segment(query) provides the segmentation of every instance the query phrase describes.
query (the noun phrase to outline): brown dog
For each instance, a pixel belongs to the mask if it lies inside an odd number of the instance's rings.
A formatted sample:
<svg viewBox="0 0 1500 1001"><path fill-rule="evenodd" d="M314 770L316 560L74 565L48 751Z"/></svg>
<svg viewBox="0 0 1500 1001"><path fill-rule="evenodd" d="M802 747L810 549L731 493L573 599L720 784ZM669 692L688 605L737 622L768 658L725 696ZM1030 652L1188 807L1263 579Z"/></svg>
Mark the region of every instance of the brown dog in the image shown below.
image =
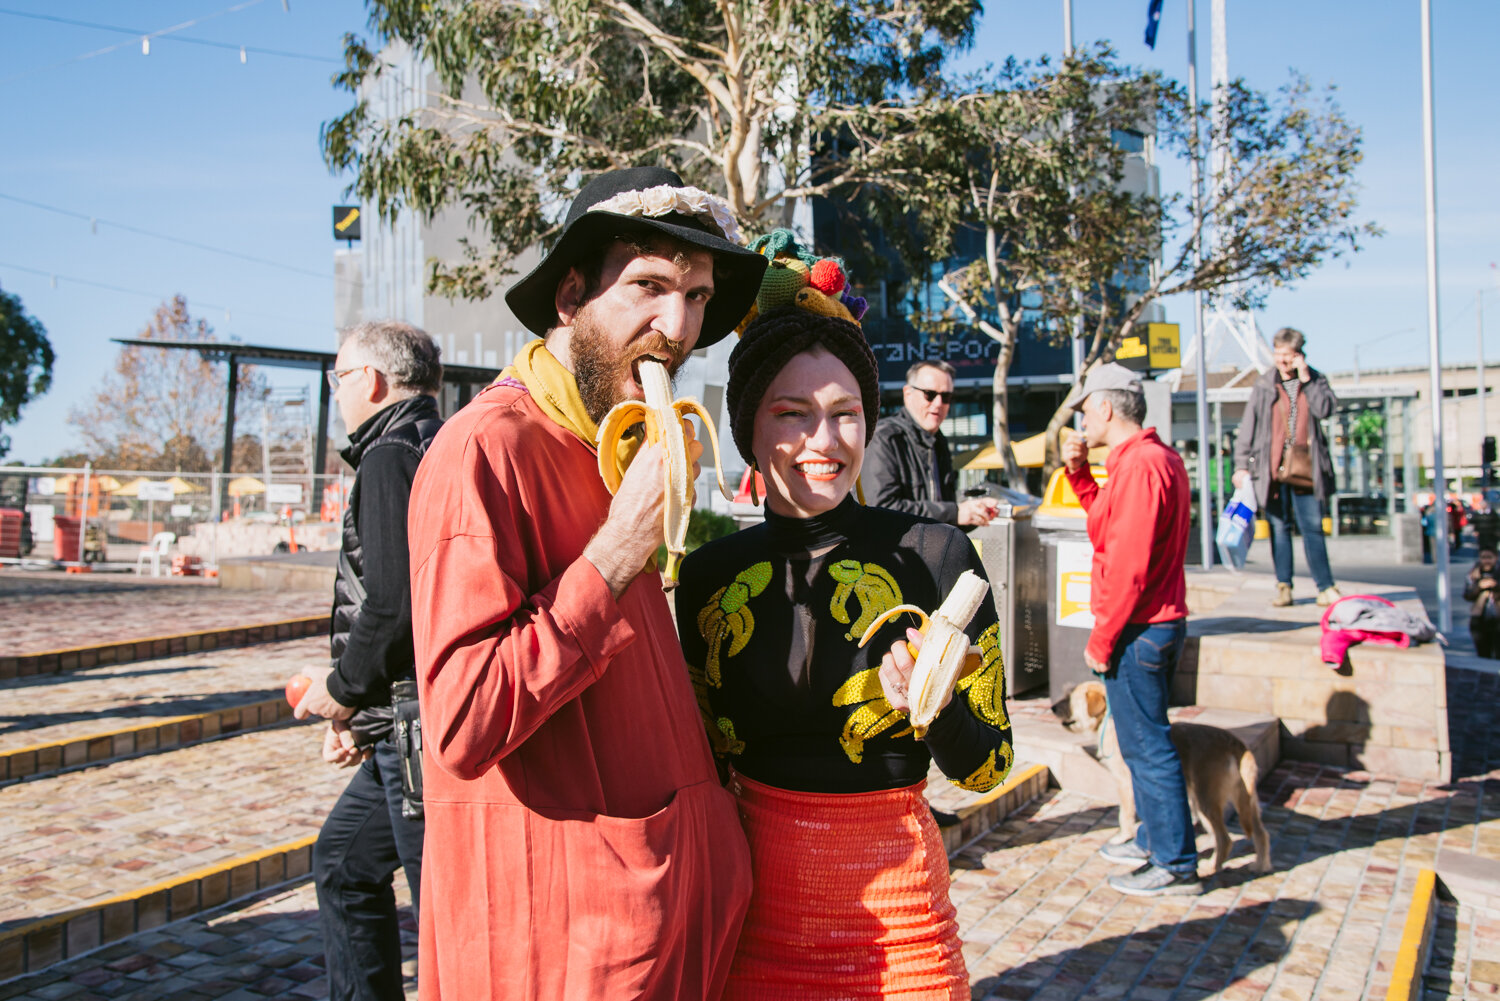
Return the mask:
<svg viewBox="0 0 1500 1001"><path fill-rule="evenodd" d="M1259 771L1252 752L1237 736L1218 727L1180 722L1171 724L1170 735L1182 762L1190 808L1215 839L1214 873L1218 872L1229 857L1231 842L1224 819L1226 805L1233 802L1242 826L1254 844L1256 856L1253 870L1262 873L1271 871L1269 839L1261 818L1256 791ZM1120 752L1116 729L1108 719L1106 688L1100 681L1087 681L1077 686L1052 709L1068 728L1077 732L1102 733L1099 758L1115 778L1119 789L1120 835L1112 840L1119 842L1134 840L1138 824L1130 772Z"/></svg>

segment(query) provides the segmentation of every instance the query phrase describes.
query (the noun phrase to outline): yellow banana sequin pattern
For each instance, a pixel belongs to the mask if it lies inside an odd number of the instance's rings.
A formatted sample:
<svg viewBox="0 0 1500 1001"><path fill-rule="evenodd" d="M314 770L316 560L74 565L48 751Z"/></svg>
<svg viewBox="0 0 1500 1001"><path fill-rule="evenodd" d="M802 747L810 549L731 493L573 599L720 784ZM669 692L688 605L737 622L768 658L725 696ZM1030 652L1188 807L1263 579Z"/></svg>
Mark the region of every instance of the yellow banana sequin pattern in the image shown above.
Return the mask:
<svg viewBox="0 0 1500 1001"><path fill-rule="evenodd" d="M1000 648L999 624L995 623L983 631L976 641L981 655L979 667L956 683L955 690L965 695L973 712L988 724L1003 729L1010 725L1004 706L1004 676L1003 659Z"/></svg>
<svg viewBox="0 0 1500 1001"><path fill-rule="evenodd" d="M721 687L721 656L730 657L739 653L750 640L754 627L754 618L747 604L750 598L760 595L769 583L772 575L771 562L762 561L737 574L732 582L715 592L697 616L698 629L707 646L704 672L707 685ZM723 649L726 638L730 641L727 651Z"/></svg>
<svg viewBox="0 0 1500 1001"><path fill-rule="evenodd" d="M954 783L965 789L974 792L986 792L1000 784L1009 772L1012 766L1014 753L1010 742L1000 746L998 753L1003 758L997 767L997 750L991 750L985 762L971 774L961 781Z"/></svg>
<svg viewBox="0 0 1500 1001"><path fill-rule="evenodd" d="M845 635L846 639L857 641L868 627L882 612L903 602L900 587L888 571L878 565L850 559L837 562L829 567L829 574L838 583L831 601L830 610L834 619L841 624L850 625L850 614L847 607L850 596L856 597L860 604L860 615Z"/></svg>
<svg viewBox="0 0 1500 1001"><path fill-rule="evenodd" d="M865 741L878 735L905 719L905 714L894 709L886 699L879 678L879 668L871 668L855 674L842 684L833 697L833 706L859 706L848 716L838 741L853 764L861 763ZM891 736L898 737L912 732L911 726L907 727Z"/></svg>

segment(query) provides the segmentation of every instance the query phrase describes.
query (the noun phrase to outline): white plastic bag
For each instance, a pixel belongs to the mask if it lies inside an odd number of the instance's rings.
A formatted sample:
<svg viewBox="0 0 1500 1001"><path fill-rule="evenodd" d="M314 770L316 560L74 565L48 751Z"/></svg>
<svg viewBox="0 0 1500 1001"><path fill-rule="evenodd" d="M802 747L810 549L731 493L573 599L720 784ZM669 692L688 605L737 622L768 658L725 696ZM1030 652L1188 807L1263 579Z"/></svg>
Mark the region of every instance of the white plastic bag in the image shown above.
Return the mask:
<svg viewBox="0 0 1500 1001"><path fill-rule="evenodd" d="M1257 506L1252 483L1247 483L1236 490L1225 510L1221 513L1216 533L1216 542L1222 561L1233 570L1240 570L1245 564L1249 549L1254 537L1254 517Z"/></svg>

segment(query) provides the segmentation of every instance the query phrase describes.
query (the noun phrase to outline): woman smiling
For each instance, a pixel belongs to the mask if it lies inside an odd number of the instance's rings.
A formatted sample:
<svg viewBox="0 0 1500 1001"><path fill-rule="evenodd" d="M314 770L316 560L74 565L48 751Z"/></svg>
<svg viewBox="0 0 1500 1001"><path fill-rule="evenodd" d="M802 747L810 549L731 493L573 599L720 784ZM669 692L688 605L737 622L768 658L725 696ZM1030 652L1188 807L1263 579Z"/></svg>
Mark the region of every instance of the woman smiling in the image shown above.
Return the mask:
<svg viewBox="0 0 1500 1001"><path fill-rule="evenodd" d="M974 548L959 530L900 513L862 506L852 497L879 404L876 362L857 323L827 307L828 297L797 296L825 314L794 305L765 311L747 327L731 358L727 401L735 444L766 480L766 522L698 549L683 564L676 606L680 634L713 746L725 763L751 848L755 888L725 998L968 998L969 990L948 889L947 857L922 791L931 761L964 788L984 791L1001 782L1012 760L995 612L987 600L968 629L978 646L942 711L919 738L907 720L907 686L921 634L890 622L868 648L857 645L864 631L883 611L903 602L935 610L964 570L984 573Z"/></svg>

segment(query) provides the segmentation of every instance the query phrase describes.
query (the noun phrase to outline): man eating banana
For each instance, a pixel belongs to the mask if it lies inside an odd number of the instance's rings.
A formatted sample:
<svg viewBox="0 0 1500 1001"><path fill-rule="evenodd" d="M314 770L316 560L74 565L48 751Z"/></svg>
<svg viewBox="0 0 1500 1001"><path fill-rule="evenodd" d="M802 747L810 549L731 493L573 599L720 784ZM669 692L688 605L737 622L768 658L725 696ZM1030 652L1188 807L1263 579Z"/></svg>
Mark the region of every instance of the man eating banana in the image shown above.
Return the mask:
<svg viewBox="0 0 1500 1001"><path fill-rule="evenodd" d="M691 351L725 337L751 307L767 261L741 246L727 205L661 168L634 168L602 174L578 193L552 251L505 298L517 318L536 334L495 382L447 423L425 458L413 488L410 530L415 651L424 726L426 841L419 952L420 998L718 998L750 895L749 859L733 800L719 783L653 556L671 523L672 485L693 481L702 447L689 428L666 448L650 439L608 488L595 449L604 417L619 403L662 395L653 363L675 372Z"/></svg>

